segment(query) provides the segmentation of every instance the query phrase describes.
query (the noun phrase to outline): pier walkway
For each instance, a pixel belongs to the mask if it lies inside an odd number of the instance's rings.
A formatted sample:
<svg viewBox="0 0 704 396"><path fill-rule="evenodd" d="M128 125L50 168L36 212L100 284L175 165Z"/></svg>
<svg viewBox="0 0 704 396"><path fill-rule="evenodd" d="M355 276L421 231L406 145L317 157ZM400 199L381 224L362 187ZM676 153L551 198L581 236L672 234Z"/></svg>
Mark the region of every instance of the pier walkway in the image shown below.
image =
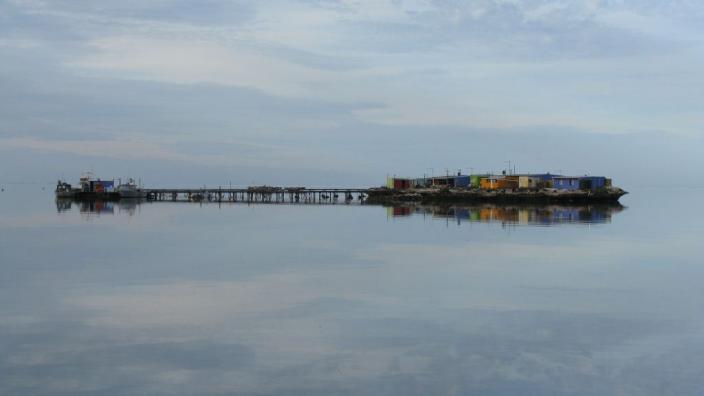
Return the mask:
<svg viewBox="0 0 704 396"><path fill-rule="evenodd" d="M262 186L260 187L236 188L179 188L145 189L147 200L158 201L177 201L181 200L192 201L231 202L291 203L333 203L341 201L350 202L354 200L363 201L373 189L367 188L316 188L294 187L276 187Z"/></svg>

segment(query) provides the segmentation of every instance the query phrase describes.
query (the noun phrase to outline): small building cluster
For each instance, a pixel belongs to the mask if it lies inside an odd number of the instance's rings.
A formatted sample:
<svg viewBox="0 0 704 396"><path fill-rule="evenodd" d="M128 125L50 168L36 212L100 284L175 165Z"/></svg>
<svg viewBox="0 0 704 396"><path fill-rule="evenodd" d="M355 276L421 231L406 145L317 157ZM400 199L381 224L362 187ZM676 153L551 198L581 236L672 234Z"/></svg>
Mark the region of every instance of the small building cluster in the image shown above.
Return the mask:
<svg viewBox="0 0 704 396"><path fill-rule="evenodd" d="M601 176L571 176L555 175L548 173L538 174L464 175L458 173L457 175L439 176L416 178L408 178L388 177L386 187L392 189L401 190L423 188L459 188L493 190L512 190L519 189L536 190L546 188L561 190L587 190L594 191L611 186L611 179Z"/></svg>

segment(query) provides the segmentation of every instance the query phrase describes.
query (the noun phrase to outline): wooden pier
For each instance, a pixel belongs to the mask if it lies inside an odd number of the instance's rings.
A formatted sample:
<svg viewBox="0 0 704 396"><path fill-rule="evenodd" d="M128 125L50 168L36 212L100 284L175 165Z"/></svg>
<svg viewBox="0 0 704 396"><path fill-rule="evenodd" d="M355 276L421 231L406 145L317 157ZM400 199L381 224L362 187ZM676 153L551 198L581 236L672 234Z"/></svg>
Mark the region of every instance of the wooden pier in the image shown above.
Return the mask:
<svg viewBox="0 0 704 396"><path fill-rule="evenodd" d="M350 203L355 201L364 202L372 189L358 188L315 188L293 187L273 187L264 186L260 187L236 188L180 188L146 189L146 199L152 201L229 202L265 203Z"/></svg>

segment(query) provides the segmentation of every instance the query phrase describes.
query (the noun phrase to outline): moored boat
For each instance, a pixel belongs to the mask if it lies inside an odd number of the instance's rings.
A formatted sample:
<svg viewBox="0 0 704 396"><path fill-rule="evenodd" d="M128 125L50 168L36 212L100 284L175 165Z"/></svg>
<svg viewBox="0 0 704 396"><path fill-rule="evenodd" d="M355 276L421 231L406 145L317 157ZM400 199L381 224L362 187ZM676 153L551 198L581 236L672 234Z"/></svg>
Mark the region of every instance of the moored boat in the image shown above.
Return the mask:
<svg viewBox="0 0 704 396"><path fill-rule="evenodd" d="M55 194L57 198L64 198L66 199L73 198L78 190L78 189L73 188L70 184L63 181L59 180L55 190Z"/></svg>
<svg viewBox="0 0 704 396"><path fill-rule="evenodd" d="M125 183L120 183L116 189L116 192L119 194L120 198L128 198L132 199L134 198L141 199L147 197L147 192L142 189L135 181L135 180L131 178Z"/></svg>
<svg viewBox="0 0 704 396"><path fill-rule="evenodd" d="M104 180L94 178L92 172L84 172L79 179L79 187L74 187L65 181L59 180L56 187L55 192L56 197L60 199L91 200L118 200L124 198L135 198L140 199L146 197L147 193L131 178L125 183L120 182L115 188L115 180Z"/></svg>

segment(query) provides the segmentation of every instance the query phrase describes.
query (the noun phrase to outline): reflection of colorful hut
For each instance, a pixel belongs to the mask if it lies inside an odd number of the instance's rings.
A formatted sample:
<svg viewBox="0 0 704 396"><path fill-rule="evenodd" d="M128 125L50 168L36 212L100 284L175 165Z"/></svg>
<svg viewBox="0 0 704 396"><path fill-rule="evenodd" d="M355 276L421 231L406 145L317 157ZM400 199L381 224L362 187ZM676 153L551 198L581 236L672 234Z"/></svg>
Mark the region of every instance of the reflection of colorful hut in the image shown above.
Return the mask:
<svg viewBox="0 0 704 396"><path fill-rule="evenodd" d="M556 207L552 213L552 218L553 222L574 222L580 220L580 212L579 208L563 207Z"/></svg>
<svg viewBox="0 0 704 396"><path fill-rule="evenodd" d="M393 212L392 212L394 217L401 216L410 216L411 212L411 208L409 207L393 207Z"/></svg>
<svg viewBox="0 0 704 396"><path fill-rule="evenodd" d="M533 212L529 210L523 209L519 209L518 216L518 220L519 224L530 224L533 218Z"/></svg>
<svg viewBox="0 0 704 396"><path fill-rule="evenodd" d="M475 221L480 221L480 210L474 209L472 211L471 209L469 216L469 220L472 221L477 222Z"/></svg>
<svg viewBox="0 0 704 396"><path fill-rule="evenodd" d="M457 219L464 220L469 220L471 212L468 208L459 208L455 209L455 216Z"/></svg>
<svg viewBox="0 0 704 396"><path fill-rule="evenodd" d="M481 208L479 212L479 220L482 221L490 221L494 219L494 209L492 208Z"/></svg>
<svg viewBox="0 0 704 396"><path fill-rule="evenodd" d="M569 207L561 206L532 206L528 207L518 206L504 206L484 205L482 206L460 207L433 207L387 208L389 217L394 216L406 216L413 213L422 214L432 214L432 218L454 219L459 223L463 221L491 223L500 222L506 224L527 224L546 225L568 223L599 223L608 222L611 217L611 209L580 206Z"/></svg>
<svg viewBox="0 0 704 396"><path fill-rule="evenodd" d="M596 223L602 223L607 221L610 217L606 212L597 210L591 210L590 213L589 222Z"/></svg>
<svg viewBox="0 0 704 396"><path fill-rule="evenodd" d="M501 221L515 223L519 221L519 210L516 208L505 208L500 211L499 215L500 217L499 218Z"/></svg>
<svg viewBox="0 0 704 396"><path fill-rule="evenodd" d="M519 222L520 218L520 211L516 208L492 207L486 207L479 210L479 221L494 221L509 222L514 223Z"/></svg>
<svg viewBox="0 0 704 396"><path fill-rule="evenodd" d="M552 223L552 216L553 218L552 211L549 209L535 209L535 218L534 222L540 224L548 224Z"/></svg>

